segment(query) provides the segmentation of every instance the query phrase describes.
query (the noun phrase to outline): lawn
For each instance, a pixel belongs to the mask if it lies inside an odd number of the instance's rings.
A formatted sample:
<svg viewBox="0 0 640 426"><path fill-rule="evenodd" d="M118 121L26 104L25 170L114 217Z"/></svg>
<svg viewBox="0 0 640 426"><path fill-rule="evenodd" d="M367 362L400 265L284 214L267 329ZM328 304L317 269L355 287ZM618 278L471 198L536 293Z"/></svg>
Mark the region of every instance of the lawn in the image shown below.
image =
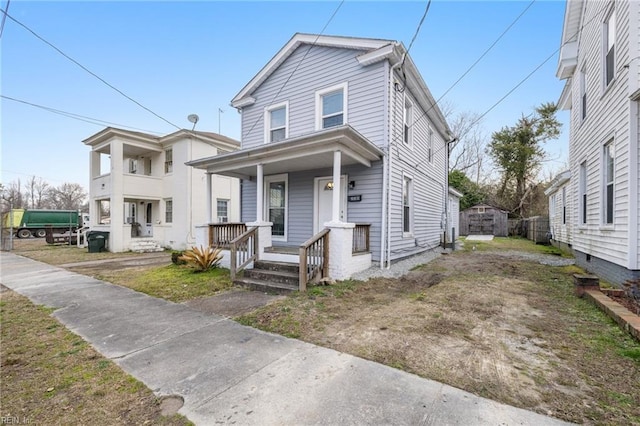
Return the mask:
<svg viewBox="0 0 640 426"><path fill-rule="evenodd" d="M180 415L162 416L160 402L146 386L125 373L111 361L103 357L81 338L69 331L49 314L53 311L32 304L29 300L10 290L3 290L0 294L0 314L2 346L0 352L0 393L2 397L2 423L27 424L132 424L187 425L191 423Z"/></svg>
<svg viewBox="0 0 640 426"><path fill-rule="evenodd" d="M640 345L591 304L573 295L572 274L580 270L574 266L550 267L532 260L530 255L535 254L561 259L560 252L546 246L538 246L524 239L498 239L490 243L466 243L463 250L444 256L411 272L401 279L374 279L367 282L345 281L331 286L313 287L305 294L297 294L237 319L241 323L359 356L451 385L491 399L574 422L604 424L640 424Z"/></svg>

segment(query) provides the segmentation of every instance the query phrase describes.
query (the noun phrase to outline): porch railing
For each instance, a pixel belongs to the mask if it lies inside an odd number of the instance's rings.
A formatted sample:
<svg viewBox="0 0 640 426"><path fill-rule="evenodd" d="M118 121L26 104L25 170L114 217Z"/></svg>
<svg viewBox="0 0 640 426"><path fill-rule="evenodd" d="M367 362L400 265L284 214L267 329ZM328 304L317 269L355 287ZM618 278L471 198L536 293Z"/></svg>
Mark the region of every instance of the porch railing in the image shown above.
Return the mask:
<svg viewBox="0 0 640 426"><path fill-rule="evenodd" d="M246 232L247 228L245 223L218 223L209 225L209 240L211 246L228 249L230 246L231 241Z"/></svg>
<svg viewBox="0 0 640 426"><path fill-rule="evenodd" d="M356 224L353 233L353 244L352 253L368 253L370 250L370 232L371 224Z"/></svg>
<svg viewBox="0 0 640 426"><path fill-rule="evenodd" d="M299 262L300 266L299 273L299 291L306 291L307 284L312 281L316 281L322 278L328 277L329 265L329 229L324 229L301 245L299 249Z"/></svg>
<svg viewBox="0 0 640 426"><path fill-rule="evenodd" d="M250 263L259 259L259 252L258 231L258 227L253 227L234 239L230 243L230 271L231 279L234 280L237 274L243 270Z"/></svg>

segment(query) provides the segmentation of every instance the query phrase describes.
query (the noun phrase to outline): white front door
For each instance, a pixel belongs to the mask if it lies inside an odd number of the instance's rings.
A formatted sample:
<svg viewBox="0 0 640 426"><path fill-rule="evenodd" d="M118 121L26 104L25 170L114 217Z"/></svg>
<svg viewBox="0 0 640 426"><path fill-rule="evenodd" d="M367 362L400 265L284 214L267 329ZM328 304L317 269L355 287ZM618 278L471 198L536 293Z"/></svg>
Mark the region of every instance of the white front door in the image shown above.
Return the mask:
<svg viewBox="0 0 640 426"><path fill-rule="evenodd" d="M333 187L333 177L315 178L314 215L314 234L324 229L324 223L332 221ZM344 222L347 220L346 209L347 187L346 183L347 181L346 176L342 175L340 181L340 188L341 192L340 203L340 220Z"/></svg>

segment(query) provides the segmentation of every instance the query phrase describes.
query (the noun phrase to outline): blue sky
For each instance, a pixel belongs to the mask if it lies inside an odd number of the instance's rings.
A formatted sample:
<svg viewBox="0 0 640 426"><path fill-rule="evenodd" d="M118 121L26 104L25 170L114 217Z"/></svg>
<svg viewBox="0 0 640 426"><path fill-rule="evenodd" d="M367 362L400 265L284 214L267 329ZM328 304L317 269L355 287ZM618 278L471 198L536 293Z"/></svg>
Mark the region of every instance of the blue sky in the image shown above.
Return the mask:
<svg viewBox="0 0 640 426"><path fill-rule="evenodd" d="M296 32L320 33L339 3L332 1L247 2L200 1L192 2L69 2L49 1L41 2L12 0L9 7L9 14L127 95L179 127L192 128L186 117L193 112L201 116L196 130L219 132L240 139L240 116L228 102ZM1 95L64 111L158 133L171 133L175 128L146 111L81 69L8 18L1 41ZM2 98L1 105L1 183L38 176L55 185L65 182L75 182L89 188L89 150L81 141L105 127L73 119ZM452 1L434 0L410 54L436 99L440 97L532 1ZM493 49L444 99L457 109L484 113L559 47L565 4L561 1L537 0ZM323 33L327 34L399 40L408 46L424 10L427 1L346 1ZM557 54L519 88L485 117L483 126L487 134L513 123L542 102L557 101L564 83L556 79ZM565 125L560 139L546 143L549 152L558 161L547 164L548 169L559 170L568 153L568 113L561 112L559 117ZM218 121L218 108L225 110ZM7 0L0 0L3 10Z"/></svg>

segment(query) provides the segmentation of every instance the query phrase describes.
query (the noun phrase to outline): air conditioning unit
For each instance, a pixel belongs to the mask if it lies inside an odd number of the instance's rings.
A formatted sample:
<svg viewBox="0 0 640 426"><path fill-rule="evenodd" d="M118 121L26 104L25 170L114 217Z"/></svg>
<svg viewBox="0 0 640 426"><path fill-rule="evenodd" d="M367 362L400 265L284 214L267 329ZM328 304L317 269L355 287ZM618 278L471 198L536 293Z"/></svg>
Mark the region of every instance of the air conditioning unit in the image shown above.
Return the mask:
<svg viewBox="0 0 640 426"><path fill-rule="evenodd" d="M218 216L218 223L227 223L228 221L228 217L226 216Z"/></svg>

